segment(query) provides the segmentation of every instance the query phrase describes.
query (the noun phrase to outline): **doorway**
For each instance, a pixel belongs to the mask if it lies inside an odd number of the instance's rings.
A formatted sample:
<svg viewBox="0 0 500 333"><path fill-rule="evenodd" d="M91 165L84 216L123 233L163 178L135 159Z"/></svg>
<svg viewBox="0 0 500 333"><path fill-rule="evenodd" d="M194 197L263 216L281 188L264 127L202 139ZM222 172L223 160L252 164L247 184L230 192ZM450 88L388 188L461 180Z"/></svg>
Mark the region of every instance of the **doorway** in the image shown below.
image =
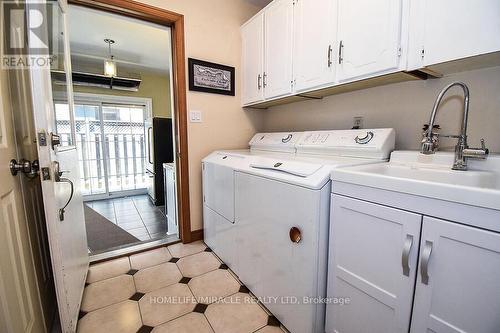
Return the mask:
<svg viewBox="0 0 500 333"><path fill-rule="evenodd" d="M66 94L53 90L55 127L63 145L76 146L78 153L78 163L81 193L83 197L86 229L91 260L101 260L141 248L179 240L179 214L171 206L177 206L176 162L175 149L175 87L171 28L137 19L71 4L68 9L69 36L72 72L72 104ZM54 86L59 83L58 73L52 74ZM175 171L173 177L166 176L166 169ZM169 202L169 210L165 206L165 202ZM67 85L66 79L60 84Z"/></svg>
<svg viewBox="0 0 500 333"><path fill-rule="evenodd" d="M74 117L71 117L67 102L61 100L54 103L57 133L61 136L62 145L72 145L72 128L75 129L75 139L77 148L79 152L79 160L81 191L85 201L90 201L134 195L146 194L148 185L146 171L147 131L145 125L145 118L147 113L151 112L151 99L125 99L121 97L119 103L110 101L109 97L93 94L75 94L75 95Z"/></svg>

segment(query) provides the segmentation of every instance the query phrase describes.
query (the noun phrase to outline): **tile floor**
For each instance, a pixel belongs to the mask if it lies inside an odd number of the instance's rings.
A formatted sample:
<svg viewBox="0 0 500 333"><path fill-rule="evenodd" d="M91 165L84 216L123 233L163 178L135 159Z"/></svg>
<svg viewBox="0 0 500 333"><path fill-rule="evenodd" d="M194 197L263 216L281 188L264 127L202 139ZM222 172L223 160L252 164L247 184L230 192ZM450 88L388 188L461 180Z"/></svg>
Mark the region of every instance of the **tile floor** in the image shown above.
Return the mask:
<svg viewBox="0 0 500 333"><path fill-rule="evenodd" d="M281 333L280 322L256 302L246 287L241 284L221 261L201 241L188 244L176 244L90 266L83 298L77 333L115 333L145 333L149 332L160 333L168 332L181 333Z"/></svg>
<svg viewBox="0 0 500 333"><path fill-rule="evenodd" d="M147 195L139 195L105 200L91 201L85 203L100 214L140 240L147 241L164 237L166 232L166 222L163 210L163 206L154 206L149 199Z"/></svg>

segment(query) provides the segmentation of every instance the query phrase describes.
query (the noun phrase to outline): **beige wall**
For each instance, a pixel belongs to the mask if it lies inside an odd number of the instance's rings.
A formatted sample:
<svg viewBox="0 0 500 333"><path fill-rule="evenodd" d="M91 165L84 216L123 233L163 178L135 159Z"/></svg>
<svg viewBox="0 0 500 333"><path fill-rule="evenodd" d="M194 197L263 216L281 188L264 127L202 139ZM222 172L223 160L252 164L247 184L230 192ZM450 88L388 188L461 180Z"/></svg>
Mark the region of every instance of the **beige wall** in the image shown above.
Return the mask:
<svg viewBox="0 0 500 333"><path fill-rule="evenodd" d="M191 223L192 230L202 229L201 159L214 150L224 148L239 148L246 147L250 138L261 125L259 113L244 111L240 106L241 90L239 78L241 74L240 67L241 40L239 27L260 9L242 0L141 0L145 3L183 14L185 18L185 35L186 57L191 57L236 67L236 97L188 91L187 96L188 110L202 110L203 123L188 123L190 183Z"/></svg>
<svg viewBox="0 0 500 333"><path fill-rule="evenodd" d="M171 118L171 99L169 78L168 74L156 74L143 72L139 75L142 81L137 92L106 89L94 87L80 86L74 86L74 92L78 92L110 95L135 97L152 98L152 102L153 114L154 116Z"/></svg>
<svg viewBox="0 0 500 333"><path fill-rule="evenodd" d="M500 152L500 66L480 70L458 73L439 79L400 83L326 97L322 100L307 101L273 107L264 112L262 131L338 129L346 129L352 126L353 116L364 116L364 128L392 127L397 130L396 149L419 149L423 124L428 122L434 101L440 89L450 82L457 80L465 82L470 87L469 145L478 147L480 138L484 138L491 152ZM462 101L457 88L449 93L438 113L436 122L442 126L442 133L458 133L461 120ZM441 142L451 149L456 141L449 139Z"/></svg>

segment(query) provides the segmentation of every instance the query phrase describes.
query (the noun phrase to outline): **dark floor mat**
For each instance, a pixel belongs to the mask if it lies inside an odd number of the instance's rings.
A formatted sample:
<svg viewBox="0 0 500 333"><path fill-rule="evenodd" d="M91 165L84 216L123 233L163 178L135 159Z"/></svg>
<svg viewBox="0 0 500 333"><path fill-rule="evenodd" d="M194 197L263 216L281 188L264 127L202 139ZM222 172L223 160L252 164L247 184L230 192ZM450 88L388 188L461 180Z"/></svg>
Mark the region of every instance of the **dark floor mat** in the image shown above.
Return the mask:
<svg viewBox="0 0 500 333"><path fill-rule="evenodd" d="M140 242L140 240L116 225L112 222L101 215L90 207L84 204L84 209L86 226L88 246L92 252L100 251L133 243Z"/></svg>

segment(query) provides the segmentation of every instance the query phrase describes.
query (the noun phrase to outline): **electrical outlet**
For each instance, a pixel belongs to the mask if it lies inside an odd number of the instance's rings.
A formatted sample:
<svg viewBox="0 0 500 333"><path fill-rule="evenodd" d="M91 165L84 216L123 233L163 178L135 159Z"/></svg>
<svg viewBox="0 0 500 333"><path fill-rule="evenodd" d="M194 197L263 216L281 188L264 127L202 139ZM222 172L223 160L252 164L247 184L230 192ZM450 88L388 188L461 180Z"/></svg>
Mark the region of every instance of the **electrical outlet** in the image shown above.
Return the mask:
<svg viewBox="0 0 500 333"><path fill-rule="evenodd" d="M359 129L363 128L363 117L361 116L355 116L357 117L353 117L353 129Z"/></svg>
<svg viewBox="0 0 500 333"><path fill-rule="evenodd" d="M202 112L200 111L192 110L189 112L190 118L190 122L195 123L201 123L202 121Z"/></svg>

